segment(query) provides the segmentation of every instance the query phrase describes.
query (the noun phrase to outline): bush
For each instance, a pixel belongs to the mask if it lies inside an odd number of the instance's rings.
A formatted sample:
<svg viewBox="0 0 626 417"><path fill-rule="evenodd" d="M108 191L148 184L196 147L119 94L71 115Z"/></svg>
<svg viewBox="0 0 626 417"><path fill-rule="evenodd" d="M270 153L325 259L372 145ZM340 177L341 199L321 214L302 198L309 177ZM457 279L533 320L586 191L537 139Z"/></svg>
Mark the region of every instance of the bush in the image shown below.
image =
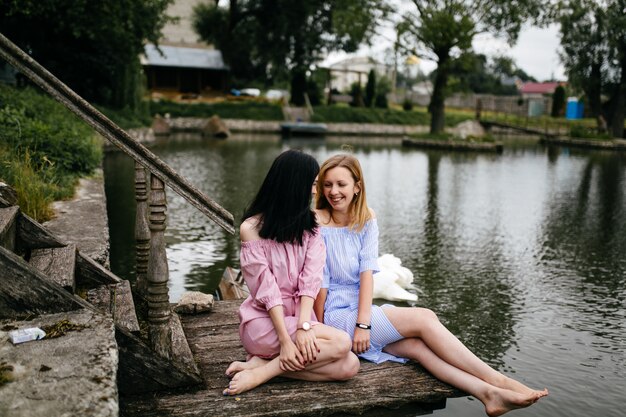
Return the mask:
<svg viewBox="0 0 626 417"><path fill-rule="evenodd" d="M559 117L563 115L565 110L566 102L566 92L564 86L558 85L553 94L552 106L551 113L551 117Z"/></svg>
<svg viewBox="0 0 626 417"><path fill-rule="evenodd" d="M430 116L425 111L405 112L389 109L365 108L359 108L339 106L322 106L314 108L315 112L312 120L318 122L337 123L366 123L389 124L414 125L429 125Z"/></svg>
<svg viewBox="0 0 626 417"><path fill-rule="evenodd" d="M354 107L364 107L365 105L363 97L363 94L361 86L358 82L356 82L351 85L350 94L352 97L352 101L350 105Z"/></svg>
<svg viewBox="0 0 626 417"><path fill-rule="evenodd" d="M385 94L380 93L376 95L375 100L375 104L374 102L375 107L384 109L388 108L388 104L387 95Z"/></svg>
<svg viewBox="0 0 626 417"><path fill-rule="evenodd" d="M18 89L0 84L0 142L3 162L0 167L0 177L15 187L18 192L21 206L25 213L39 220L45 219L50 213L42 208L51 201L72 196L77 179L81 176L87 175L100 165L102 158L101 144L91 128L85 124L60 104L32 88Z"/></svg>
<svg viewBox="0 0 626 417"><path fill-rule="evenodd" d="M368 75L365 92L364 101L365 107L371 107L374 105L375 101L377 86L376 79L376 75L375 70L371 69Z"/></svg>
<svg viewBox="0 0 626 417"><path fill-rule="evenodd" d="M606 140L610 140L612 139L610 134L605 132L606 133L599 133L596 128L588 127L580 125L572 125L570 128L570 137L575 138L585 139Z"/></svg>
<svg viewBox="0 0 626 417"><path fill-rule="evenodd" d="M23 212L32 217L38 220L45 220L51 218L53 213L50 204L59 193L59 187L52 183L48 183L44 180L45 175L40 175L38 169L33 167L31 158L28 152L23 155L14 155L8 149L4 147L0 149L0 158L3 162L0 166L0 178L10 184L16 190L18 197L18 204Z"/></svg>
<svg viewBox="0 0 626 417"><path fill-rule="evenodd" d="M378 108L384 108L384 109L388 108L387 94L391 91L391 81L386 77L382 77L379 81L376 86L376 95L375 97L374 106Z"/></svg>
<svg viewBox="0 0 626 417"><path fill-rule="evenodd" d="M413 104L411 100L407 98L405 98L402 104L402 106L403 110L407 111L411 111L413 108Z"/></svg>
<svg viewBox="0 0 626 417"><path fill-rule="evenodd" d="M194 104L178 103L163 100L165 101L151 102L150 107L151 115L159 114L164 115L168 113L173 117L198 117L207 118L217 114L220 118L227 119L271 120L283 120L283 115L280 105L272 103L257 101L233 102L223 102L211 104L201 103Z"/></svg>

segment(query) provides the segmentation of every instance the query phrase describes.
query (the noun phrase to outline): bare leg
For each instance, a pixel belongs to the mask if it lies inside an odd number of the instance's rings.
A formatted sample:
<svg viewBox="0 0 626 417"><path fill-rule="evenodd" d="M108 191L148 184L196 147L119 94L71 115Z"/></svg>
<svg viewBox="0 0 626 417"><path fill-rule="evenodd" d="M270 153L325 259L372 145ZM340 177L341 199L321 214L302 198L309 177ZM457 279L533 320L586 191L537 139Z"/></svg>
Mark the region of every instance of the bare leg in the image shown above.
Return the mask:
<svg viewBox="0 0 626 417"><path fill-rule="evenodd" d="M230 364L225 373L229 377L233 377L237 373L244 370L249 369L253 369L260 366L265 364L270 361L256 356L253 356L250 360L246 361L235 361Z"/></svg>
<svg viewBox="0 0 626 417"><path fill-rule="evenodd" d="M517 381L498 372L481 360L456 338L439 320L435 313L428 309L420 308L386 308L382 310L402 336L409 338L420 338L430 349L436 355L447 363L497 387L511 390L523 394L530 394L536 391Z"/></svg>
<svg viewBox="0 0 626 417"><path fill-rule="evenodd" d="M384 350L389 353L399 356L410 358L417 361L421 364L437 378L454 386L476 397L484 404L486 412L489 416L498 416L514 409L530 406L540 398L548 394L547 390L541 391L534 391L524 394L508 389L504 389L490 384L446 362L433 352L422 340L415 338L407 338L387 346Z"/></svg>
<svg viewBox="0 0 626 417"><path fill-rule="evenodd" d="M233 376L228 388L224 390L224 395L236 395L252 389L266 382L272 378L281 375L292 378L310 381L328 381L345 380L355 375L359 368L359 359L350 351L351 341L347 334L331 327L323 325L318 325L313 328L316 334L320 351L315 362L306 367L303 371L293 372L286 372L280 369L280 362L278 357L258 366L242 370Z"/></svg>

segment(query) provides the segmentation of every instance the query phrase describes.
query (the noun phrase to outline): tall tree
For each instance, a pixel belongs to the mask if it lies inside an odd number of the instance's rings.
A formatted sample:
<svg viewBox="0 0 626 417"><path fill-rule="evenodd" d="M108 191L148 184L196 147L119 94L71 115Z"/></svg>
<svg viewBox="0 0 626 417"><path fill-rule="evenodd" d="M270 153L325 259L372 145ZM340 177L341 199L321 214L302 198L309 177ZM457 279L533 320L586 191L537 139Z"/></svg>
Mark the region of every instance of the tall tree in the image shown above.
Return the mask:
<svg viewBox="0 0 626 417"><path fill-rule="evenodd" d="M601 132L608 127L614 137L624 137L624 119L626 111L626 0L609 0L603 3L591 0L562 0L557 9L557 20L561 25L561 59L566 69L570 84L584 92L592 114L598 121L598 128ZM603 94L609 97L608 101L603 104L601 98Z"/></svg>
<svg viewBox="0 0 626 417"><path fill-rule="evenodd" d="M303 93L306 87L306 75L312 65L326 53L339 50L354 52L360 44L370 39L378 22L385 14L384 0L303 0L295 2L290 0L231 0L227 9L215 4L197 7L195 11L194 26L203 39L214 43L221 50L234 75L239 82L261 81L268 85L277 80L290 80L293 100L297 105L303 103Z"/></svg>
<svg viewBox="0 0 626 417"><path fill-rule="evenodd" d="M368 74L368 77L366 85L364 101L366 107L373 107L375 99L376 91L376 72L372 68Z"/></svg>
<svg viewBox="0 0 626 417"><path fill-rule="evenodd" d="M565 4L561 4L558 20L561 25L561 45L560 58L566 70L570 85L575 89L583 91L592 114L598 121L598 129L602 131L606 129L606 119L601 106L601 99L603 78L606 78L606 66L608 58L608 43L605 36L606 30L606 17L603 9L598 6L595 1L577 0L570 2L565 8Z"/></svg>
<svg viewBox="0 0 626 417"><path fill-rule="evenodd" d="M472 46L472 41L477 34L486 32L505 37L511 42L516 41L522 22L529 18L537 18L541 11L541 3L537 0L521 0L517 1L491 0L412 0L415 10L406 14L399 25L398 29L404 48L414 54L437 61L437 68L429 110L431 117L430 132L435 133L443 131L445 120L445 93L454 59L469 51Z"/></svg>
<svg viewBox="0 0 626 417"><path fill-rule="evenodd" d="M140 101L139 92L143 83L139 58L146 41L157 43L163 26L168 20L164 13L171 0L2 0L0 4L0 26L2 33L32 56L60 79L88 100L104 105L120 108L126 107L135 108Z"/></svg>

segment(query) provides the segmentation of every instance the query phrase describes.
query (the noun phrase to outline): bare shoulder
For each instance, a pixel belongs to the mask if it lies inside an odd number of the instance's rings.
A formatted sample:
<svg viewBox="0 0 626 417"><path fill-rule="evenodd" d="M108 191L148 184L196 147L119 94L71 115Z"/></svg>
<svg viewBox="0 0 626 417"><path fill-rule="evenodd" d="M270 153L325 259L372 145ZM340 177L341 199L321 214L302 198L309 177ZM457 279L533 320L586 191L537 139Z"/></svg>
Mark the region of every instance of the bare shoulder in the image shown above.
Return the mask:
<svg viewBox="0 0 626 417"><path fill-rule="evenodd" d="M376 219L377 216L376 215L375 211L370 207L368 207L368 209L370 213L372 219Z"/></svg>
<svg viewBox="0 0 626 417"><path fill-rule="evenodd" d="M260 239L258 232L260 228L260 220L259 216L253 216L246 219L240 226L240 237L241 241L247 241L256 240Z"/></svg>
<svg viewBox="0 0 626 417"><path fill-rule="evenodd" d="M331 217L329 212L325 209L315 209L314 211L316 216L316 220L319 226L320 225L326 225L330 223Z"/></svg>

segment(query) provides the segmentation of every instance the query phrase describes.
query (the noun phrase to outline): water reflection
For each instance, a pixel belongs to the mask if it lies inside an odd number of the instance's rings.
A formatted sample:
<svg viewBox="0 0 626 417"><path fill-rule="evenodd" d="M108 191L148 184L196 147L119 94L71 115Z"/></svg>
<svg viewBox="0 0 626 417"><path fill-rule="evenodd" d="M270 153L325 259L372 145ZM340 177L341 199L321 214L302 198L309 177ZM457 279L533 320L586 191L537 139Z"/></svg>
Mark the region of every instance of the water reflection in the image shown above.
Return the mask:
<svg viewBox="0 0 626 417"><path fill-rule="evenodd" d="M369 202L379 216L381 253L394 253L415 275L415 284L423 291L418 304L432 308L458 337L487 362L533 386L551 388L551 397L534 409L521 411L515 415L564 416L584 414L621 415L626 377L626 256L626 167L624 154L570 150L558 147L544 147L528 141L508 141L503 155L425 151L401 148L398 141L356 137L281 141L278 137L242 135L223 141L203 140L190 134L157 143L153 151L218 203L234 214L237 225L247 203L259 186L274 157L289 147L300 148L322 161L349 143L364 168ZM230 236L170 190L166 239L170 270L172 300L186 290L197 289L210 293L216 288L225 266L238 266L239 236ZM105 173L111 236L111 264L115 273L132 279L134 260L134 227L133 164L124 154L110 153L105 158ZM481 416L485 413L477 402L464 399L449 401L447 409L434 412L441 416Z"/></svg>

